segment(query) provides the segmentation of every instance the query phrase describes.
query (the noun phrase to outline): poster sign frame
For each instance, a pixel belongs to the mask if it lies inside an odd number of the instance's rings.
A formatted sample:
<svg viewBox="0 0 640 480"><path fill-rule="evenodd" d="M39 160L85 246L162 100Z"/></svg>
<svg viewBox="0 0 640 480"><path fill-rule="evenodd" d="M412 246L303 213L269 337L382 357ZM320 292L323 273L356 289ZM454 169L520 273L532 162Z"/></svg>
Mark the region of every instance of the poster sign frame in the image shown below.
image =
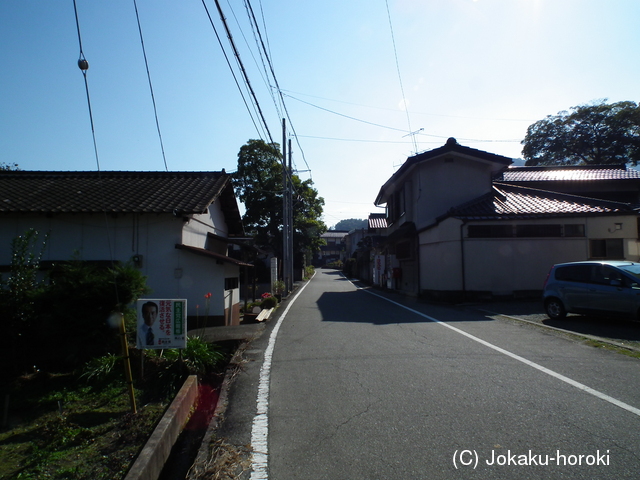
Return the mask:
<svg viewBox="0 0 640 480"><path fill-rule="evenodd" d="M136 345L138 349L186 349L187 329L187 299L138 299L136 303L137 319L137 337Z"/></svg>

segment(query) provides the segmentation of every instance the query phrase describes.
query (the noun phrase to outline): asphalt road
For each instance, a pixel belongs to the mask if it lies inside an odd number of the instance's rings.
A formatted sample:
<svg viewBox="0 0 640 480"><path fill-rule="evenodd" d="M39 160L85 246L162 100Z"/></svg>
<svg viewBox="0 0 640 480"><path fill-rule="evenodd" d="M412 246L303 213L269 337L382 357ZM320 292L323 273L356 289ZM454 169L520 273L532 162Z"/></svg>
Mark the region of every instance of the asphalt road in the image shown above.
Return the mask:
<svg viewBox="0 0 640 480"><path fill-rule="evenodd" d="M245 371L231 394L228 416L221 434L246 439L255 410L258 368L263 363L268 337L273 343L266 410L268 418L268 466L265 472L251 477L278 480L305 479L503 479L635 479L640 477L640 361L522 324L504 321L472 309L430 305L368 289L359 289L335 271L321 270L288 305L275 336L267 333L251 348Z"/></svg>

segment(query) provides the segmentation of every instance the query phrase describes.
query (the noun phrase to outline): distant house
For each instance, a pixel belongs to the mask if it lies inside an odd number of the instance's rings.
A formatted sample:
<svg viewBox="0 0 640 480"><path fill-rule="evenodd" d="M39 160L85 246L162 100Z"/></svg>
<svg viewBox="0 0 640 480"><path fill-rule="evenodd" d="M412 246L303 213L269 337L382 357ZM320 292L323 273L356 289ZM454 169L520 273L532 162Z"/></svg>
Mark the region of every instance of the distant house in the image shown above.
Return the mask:
<svg viewBox="0 0 640 480"><path fill-rule="evenodd" d="M313 261L313 265L317 267L322 266L335 261L344 261L346 257L346 237L349 232L340 230L329 230L321 235L321 239L325 239L326 245L320 247L320 250L314 256Z"/></svg>
<svg viewBox="0 0 640 480"><path fill-rule="evenodd" d="M382 187L375 201L376 205L386 205L388 226L384 254L384 285L409 294L438 298L461 298L532 294L540 291L550 267L555 263L600 258L640 260L637 205L640 199L640 173L623 167L510 167L511 159L460 145L450 138L444 146L409 158Z"/></svg>
<svg viewBox="0 0 640 480"><path fill-rule="evenodd" d="M383 269L384 255L382 255L384 243L384 237L387 227L387 219L385 213L371 213L367 220L367 228L359 230L350 231L346 239L348 256L355 259L355 265L351 266L347 273L356 277L366 282L377 285L381 284Z"/></svg>
<svg viewBox="0 0 640 480"><path fill-rule="evenodd" d="M239 286L240 268L252 266L229 255L230 244L239 243L244 232L230 176L223 172L123 172L0 171L0 269L11 263L11 240L31 228L49 234L43 262L61 262L70 260L76 254L83 260L94 262L133 262L148 279L152 298L186 298L191 327L197 317L229 325L239 323Z"/></svg>

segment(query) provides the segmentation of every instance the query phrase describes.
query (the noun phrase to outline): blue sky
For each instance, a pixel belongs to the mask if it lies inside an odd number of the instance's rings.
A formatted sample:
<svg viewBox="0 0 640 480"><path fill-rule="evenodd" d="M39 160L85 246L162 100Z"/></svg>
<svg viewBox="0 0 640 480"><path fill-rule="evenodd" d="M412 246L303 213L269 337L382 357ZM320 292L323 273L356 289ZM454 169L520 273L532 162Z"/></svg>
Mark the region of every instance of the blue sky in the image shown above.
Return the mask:
<svg viewBox="0 0 640 480"><path fill-rule="evenodd" d="M326 202L324 221L330 226L344 218L365 218L371 212L381 211L372 204L382 185L411 154L439 147L452 135L461 144L514 158L521 157L521 143L529 124L565 109L605 98L610 101L639 100L640 1L628 0L327 0L320 2L285 0L250 0L266 43L296 138L292 138L294 164L303 179L311 177ZM1 0L0 11L0 162L19 165L22 170L97 170L137 170L165 170L132 0L77 0L84 55L91 66L87 72L99 159L94 154L83 76L76 64L80 53L72 0ZM168 168L173 171L236 170L238 149L250 139L268 137L256 129L257 115L248 112L205 11L202 0L137 0L138 8ZM274 141L282 143L282 109L273 80L266 78L243 0L219 0ZM205 1L239 80L240 75L213 0Z"/></svg>

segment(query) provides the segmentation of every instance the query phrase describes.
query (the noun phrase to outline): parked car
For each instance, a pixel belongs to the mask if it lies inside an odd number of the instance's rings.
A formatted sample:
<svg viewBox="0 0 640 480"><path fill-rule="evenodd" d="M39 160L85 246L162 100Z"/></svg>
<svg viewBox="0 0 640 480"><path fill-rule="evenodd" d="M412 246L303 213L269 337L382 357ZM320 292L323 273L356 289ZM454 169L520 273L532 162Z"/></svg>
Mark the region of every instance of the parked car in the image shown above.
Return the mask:
<svg viewBox="0 0 640 480"><path fill-rule="evenodd" d="M553 265L543 287L543 300L546 313L552 319L564 318L567 313L572 313L630 317L636 320L640 319L640 263L625 261L587 261Z"/></svg>

